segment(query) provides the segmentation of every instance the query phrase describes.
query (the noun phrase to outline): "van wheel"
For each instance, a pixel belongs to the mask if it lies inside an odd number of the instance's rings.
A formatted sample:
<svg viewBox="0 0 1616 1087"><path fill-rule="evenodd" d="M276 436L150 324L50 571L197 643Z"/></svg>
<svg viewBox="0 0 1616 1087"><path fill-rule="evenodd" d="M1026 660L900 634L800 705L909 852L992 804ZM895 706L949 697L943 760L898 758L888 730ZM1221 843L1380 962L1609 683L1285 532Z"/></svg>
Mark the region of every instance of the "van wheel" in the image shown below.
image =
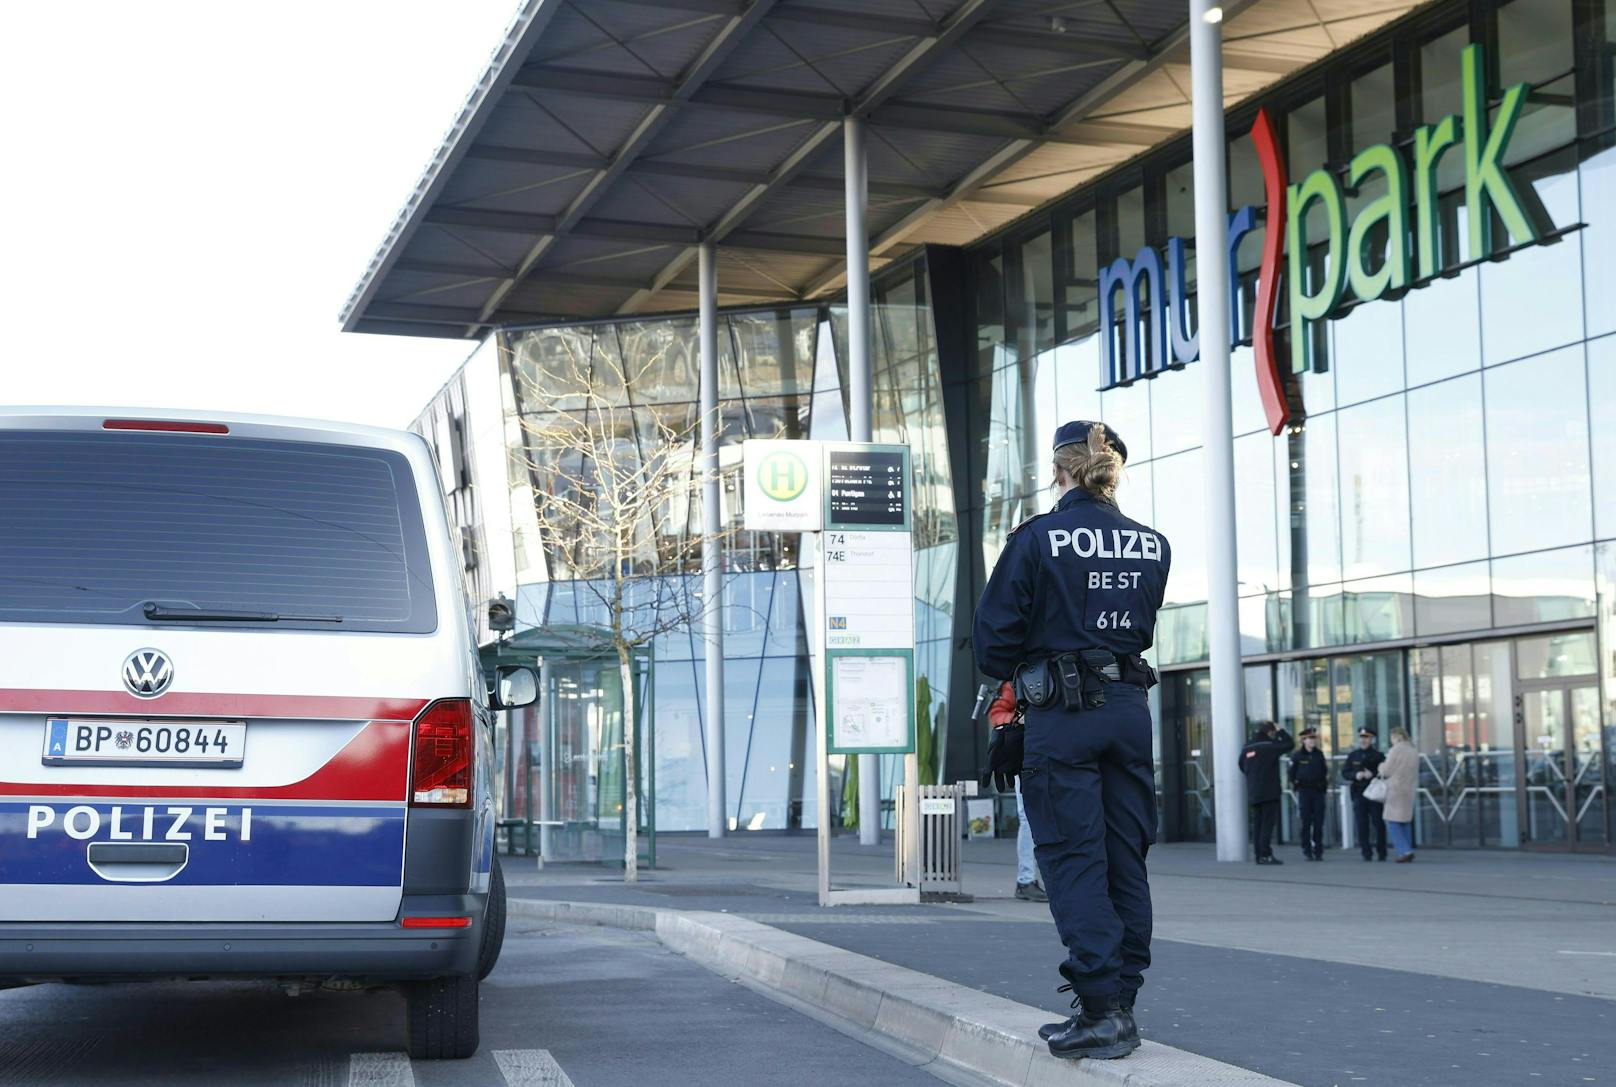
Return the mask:
<svg viewBox="0 0 1616 1087"><path fill-rule="evenodd" d="M501 954L506 926L507 900L505 883L500 863L497 857L493 861L490 888L486 909L479 955L479 979L486 978L493 970Z"/></svg>
<svg viewBox="0 0 1616 1087"><path fill-rule="evenodd" d="M464 1059L472 1057L479 1047L479 979L471 976L453 976L408 984L406 988L409 1057L416 1059Z"/></svg>

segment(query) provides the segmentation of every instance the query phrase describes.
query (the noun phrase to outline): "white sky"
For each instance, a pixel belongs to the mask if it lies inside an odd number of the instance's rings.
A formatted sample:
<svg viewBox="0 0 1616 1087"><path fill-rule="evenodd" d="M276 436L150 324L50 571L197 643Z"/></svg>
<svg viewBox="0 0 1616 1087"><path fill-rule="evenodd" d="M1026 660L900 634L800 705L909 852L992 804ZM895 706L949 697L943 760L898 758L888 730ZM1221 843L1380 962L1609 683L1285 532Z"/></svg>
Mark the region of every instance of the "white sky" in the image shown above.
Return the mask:
<svg viewBox="0 0 1616 1087"><path fill-rule="evenodd" d="M337 314L515 13L516 0L287 0L271 5L191 0L7 0L0 10L0 403L175 407L304 415L394 426L406 425L474 347L468 342L340 333Z"/></svg>

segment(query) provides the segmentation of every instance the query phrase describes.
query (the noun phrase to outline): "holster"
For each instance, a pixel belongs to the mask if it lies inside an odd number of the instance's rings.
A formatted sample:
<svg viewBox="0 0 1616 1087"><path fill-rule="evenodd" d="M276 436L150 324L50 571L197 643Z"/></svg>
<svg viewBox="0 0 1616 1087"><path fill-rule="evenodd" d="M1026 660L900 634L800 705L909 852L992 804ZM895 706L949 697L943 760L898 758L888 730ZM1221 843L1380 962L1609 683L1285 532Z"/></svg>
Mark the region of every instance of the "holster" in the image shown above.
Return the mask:
<svg viewBox="0 0 1616 1087"><path fill-rule="evenodd" d="M1056 697L1056 684L1048 659L1020 664L1011 681L1017 700L1035 708L1044 708L1053 703Z"/></svg>

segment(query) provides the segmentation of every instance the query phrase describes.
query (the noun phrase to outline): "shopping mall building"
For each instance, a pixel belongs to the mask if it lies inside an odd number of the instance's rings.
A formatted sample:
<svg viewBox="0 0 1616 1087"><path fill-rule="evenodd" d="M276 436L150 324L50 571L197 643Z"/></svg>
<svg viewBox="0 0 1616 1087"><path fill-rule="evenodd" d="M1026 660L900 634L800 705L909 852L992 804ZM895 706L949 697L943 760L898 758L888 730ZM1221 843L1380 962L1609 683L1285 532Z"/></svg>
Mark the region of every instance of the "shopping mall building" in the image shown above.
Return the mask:
<svg viewBox="0 0 1616 1087"><path fill-rule="evenodd" d="M349 331L465 338L480 346L416 424L437 446L478 594L517 600L517 638L599 622L598 606L533 516L550 430L531 408L539 373L586 387L626 368L637 379L615 394L649 425L623 434L623 456L638 456L651 420L691 421L698 401L698 255L705 244L716 266L724 524L740 526L739 443L752 435L839 439L848 435L844 136L865 141L872 292L873 439L913 448L917 691L923 768L944 781L977 776L985 741L968 717L977 682L967 643L972 608L1009 530L1050 503L1047 441L1061 420L1103 418L1131 451L1121 507L1171 538L1176 560L1155 641L1162 838L1199 841L1213 835L1201 374L1194 341L1195 237L1184 3L914 0L534 0L525 6L345 311ZM1409 730L1422 756L1417 833L1426 846L1609 849L1616 839L1609 785L1616 735L1616 0L1258 0L1223 9L1231 268L1237 273L1233 365L1239 616L1248 718L1319 730L1326 753L1345 753L1359 728ZM795 536L735 532L726 544L724 669L728 821L743 830L815 826L808 637L812 552ZM702 640L695 631L659 637L644 714L654 747L655 818L661 831L706 827ZM666 578L697 576L678 540L699 529L698 511L681 507L656 518L648 551ZM612 724L560 689L578 751L611 744Z"/></svg>

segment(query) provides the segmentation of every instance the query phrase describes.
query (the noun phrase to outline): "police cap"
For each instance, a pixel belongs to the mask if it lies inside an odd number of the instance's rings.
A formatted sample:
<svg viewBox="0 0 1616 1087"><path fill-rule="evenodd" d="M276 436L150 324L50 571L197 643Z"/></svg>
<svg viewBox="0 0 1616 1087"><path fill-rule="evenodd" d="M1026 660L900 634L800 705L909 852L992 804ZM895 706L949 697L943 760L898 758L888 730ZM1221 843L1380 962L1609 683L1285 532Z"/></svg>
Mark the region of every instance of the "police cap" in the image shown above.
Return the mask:
<svg viewBox="0 0 1616 1087"><path fill-rule="evenodd" d="M1303 739L1317 737L1317 730L1314 728L1305 728L1299 733L1299 737Z"/></svg>
<svg viewBox="0 0 1616 1087"><path fill-rule="evenodd" d="M1358 730L1358 736L1374 738L1378 735L1372 728L1364 727Z"/></svg>
<svg viewBox="0 0 1616 1087"><path fill-rule="evenodd" d="M1125 463L1128 455L1126 447L1116 432L1106 424L1084 420L1074 420L1061 425L1054 434L1053 450L1057 450L1066 445L1086 442L1091 428L1098 426L1103 428L1104 434L1109 443L1118 453Z"/></svg>

